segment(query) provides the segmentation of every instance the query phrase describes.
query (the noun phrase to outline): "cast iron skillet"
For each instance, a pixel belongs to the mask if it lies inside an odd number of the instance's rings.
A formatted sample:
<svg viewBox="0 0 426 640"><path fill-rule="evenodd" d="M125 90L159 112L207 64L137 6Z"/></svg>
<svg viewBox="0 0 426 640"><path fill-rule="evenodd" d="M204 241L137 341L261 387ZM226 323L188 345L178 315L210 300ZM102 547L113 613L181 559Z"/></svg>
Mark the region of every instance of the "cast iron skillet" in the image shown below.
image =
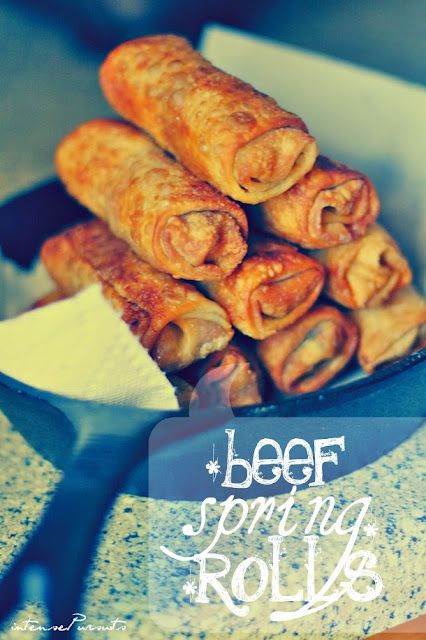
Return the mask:
<svg viewBox="0 0 426 640"><path fill-rule="evenodd" d="M391 425L379 436L377 424L366 429L367 421L358 421L358 427L353 426L349 418L416 418L424 416L426 377L426 348L362 379L302 396L266 402L260 405L241 408L233 412L238 418L248 418L251 426L245 433L247 452L257 436L259 420L264 430L267 418L271 434L278 439L283 430L282 421L272 419L286 417L329 417L344 418L345 429L352 442L351 446L352 456L332 472L332 478L348 473L386 453L406 438L412 431L417 420L401 420L397 427ZM67 195L58 180L51 180L13 198L0 207L0 245L4 254L24 268L30 267L45 239L69 225L90 218L90 213ZM22 394L18 407L7 390L16 386L15 382L3 376L0 380L0 405L31 444L45 457L58 467L63 467L68 454L72 449L73 433L67 420L62 425L57 417L53 420L47 419L48 405L36 411L32 408L32 392ZM186 440L183 450L176 442L160 449L162 453L153 453L153 457L163 464L151 465L166 471L153 482L157 497L189 499L198 499L210 481L201 474L191 491L167 470L176 468L177 459L189 461L207 454L215 440L217 449L225 445L222 428L217 433L204 431ZM138 495L146 495L148 490L147 469L142 466L136 479L127 488ZM288 420L285 431L291 431ZM309 432L309 425L305 423L304 430ZM26 418L30 413L32 417L31 423ZM386 429L383 420L380 429ZM367 457L361 451L369 451Z"/></svg>
<svg viewBox="0 0 426 640"><path fill-rule="evenodd" d="M411 355L388 367L380 370L367 378L299 397L264 403L260 406L247 408L240 411L244 415L276 415L310 415L314 414L340 416L423 416L425 406L424 393L426 378L426 348L419 353ZM51 235L74 223L90 218L91 214L66 194L60 183L56 179L37 186L11 199L0 207L0 246L4 254L24 268L30 267L37 255L44 240Z"/></svg>
<svg viewBox="0 0 426 640"><path fill-rule="evenodd" d="M135 494L168 499L201 500L209 494L222 500L226 495L217 483L214 490L204 464L213 456L225 462L227 450L226 426L234 429L239 455L249 459L258 440L268 436L283 445L292 437L302 437L311 442L315 438L345 436L347 455L341 455L339 466L328 465L328 480L350 473L384 455L408 437L422 422L426 376L426 349L364 379L301 397L239 409L213 408L203 414L187 416L181 412L168 413L104 406L94 403L80 402L37 392L1 374L0 358L0 407L12 423L41 454L59 468L65 468L65 476L35 533L0 582L0 618L6 617L19 601L23 577L29 566L42 566L49 586L46 601L51 620L67 620L78 607L83 579L103 519L117 492L125 488ZM51 181L14 198L0 208L0 245L5 255L25 268L30 266L45 238L68 225L88 218L89 214L66 195L57 181ZM244 497L286 492L281 482L267 487L254 484ZM82 425L89 422L93 431L86 443L79 442Z"/></svg>

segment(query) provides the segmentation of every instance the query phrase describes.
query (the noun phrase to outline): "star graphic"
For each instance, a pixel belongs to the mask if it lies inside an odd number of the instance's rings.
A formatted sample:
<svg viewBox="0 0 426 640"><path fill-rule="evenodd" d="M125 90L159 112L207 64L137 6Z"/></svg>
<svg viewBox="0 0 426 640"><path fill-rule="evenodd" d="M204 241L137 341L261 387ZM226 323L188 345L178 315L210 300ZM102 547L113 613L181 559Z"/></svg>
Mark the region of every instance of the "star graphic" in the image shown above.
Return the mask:
<svg viewBox="0 0 426 640"><path fill-rule="evenodd" d="M189 596L191 603L193 598L197 591L197 588L195 584L194 580L190 579L191 580L187 580L187 582L182 587L187 596Z"/></svg>
<svg viewBox="0 0 426 640"><path fill-rule="evenodd" d="M212 457L209 461L205 466L209 474L213 476L213 482L215 482L217 475L222 472L220 470L221 466L218 461L218 458L215 457L215 447L213 443L213 453Z"/></svg>
<svg viewBox="0 0 426 640"><path fill-rule="evenodd" d="M378 531L378 529L375 523L369 523L365 525L363 529L365 533L368 537L375 537Z"/></svg>
<svg viewBox="0 0 426 640"><path fill-rule="evenodd" d="M214 460L210 460L206 465L206 470L207 468L209 474L214 476L213 477L213 481L214 481L218 473L220 473L220 464L218 464L218 460Z"/></svg>

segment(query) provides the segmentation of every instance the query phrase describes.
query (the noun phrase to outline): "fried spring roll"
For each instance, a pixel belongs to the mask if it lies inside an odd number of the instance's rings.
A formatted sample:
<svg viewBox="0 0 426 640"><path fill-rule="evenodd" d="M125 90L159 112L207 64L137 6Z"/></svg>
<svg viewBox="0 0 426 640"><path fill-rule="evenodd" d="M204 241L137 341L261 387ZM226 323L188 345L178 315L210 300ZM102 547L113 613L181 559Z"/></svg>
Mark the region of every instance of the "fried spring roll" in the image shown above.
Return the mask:
<svg viewBox="0 0 426 640"><path fill-rule="evenodd" d="M58 287L49 293L39 298L31 305L30 309L32 310L44 307L52 303L60 301L66 298L66 296Z"/></svg>
<svg viewBox="0 0 426 640"><path fill-rule="evenodd" d="M354 311L353 316L360 330L360 343L358 351L358 360L363 369L368 373L372 373L376 367L384 363L396 360L410 353L426 347L426 300L411 287L406 287L400 291L385 305L379 307Z"/></svg>
<svg viewBox="0 0 426 640"><path fill-rule="evenodd" d="M174 388L176 397L178 401L179 407L183 409L188 408L191 402L194 390L193 386L187 381L181 377L172 373L167 376Z"/></svg>
<svg viewBox="0 0 426 640"><path fill-rule="evenodd" d="M218 397L214 398L218 404L226 403L233 407L252 405L262 402L261 390L262 384L260 368L255 359L247 350L231 342L224 350L214 353L204 360L196 363L182 374L194 385L203 378L202 392L213 393ZM204 399L199 397L197 399L202 405L203 402L211 403L213 398L209 397Z"/></svg>
<svg viewBox="0 0 426 640"><path fill-rule="evenodd" d="M162 368L167 371L183 368L192 362L226 346L232 336L233 332L225 313L218 305L207 299L192 286L175 280L169 275L159 272L138 258L123 242L112 235L104 223L93 221L73 228L47 240L42 249L42 260L51 275L65 295L71 295L93 283L99 283L105 296L119 312L131 330Z"/></svg>
<svg viewBox="0 0 426 640"><path fill-rule="evenodd" d="M323 268L317 261L299 252L288 244L277 241L264 240L255 242L251 247L249 255L226 280L203 283L210 296L226 309L233 325L243 333L255 339L264 339L276 331L291 324L304 314L314 303L321 291L324 281Z"/></svg>
<svg viewBox="0 0 426 640"><path fill-rule="evenodd" d="M61 142L56 153L57 170L68 191L94 213L108 223L114 234L127 242L138 256L159 270L177 277L196 280L222 278L229 274L242 260L246 252L247 220L241 208L204 182L197 179L164 153L149 137L126 124L104 119L97 119L81 125Z"/></svg>
<svg viewBox="0 0 426 640"><path fill-rule="evenodd" d="M341 164L334 162L320 155L312 170L308 173L294 186L284 193L267 201L262 205L261 222L263 228L277 236L298 244L307 249L322 249L346 243L363 235L368 225L375 221L379 213L380 203L374 187L368 177Z"/></svg>
<svg viewBox="0 0 426 640"><path fill-rule="evenodd" d="M262 202L288 189L312 168L318 152L315 142L301 119L279 107L274 100L260 93L247 84L213 66L194 50L185 39L170 34L142 38L124 43L111 52L101 67L100 76L101 87L110 105L124 117L149 132L161 146L174 154L192 173L214 185L222 192L248 204Z"/></svg>
<svg viewBox="0 0 426 640"><path fill-rule="evenodd" d="M347 244L324 250L315 251L311 254L324 265L326 272L326 279L325 292L330 298L344 306L353 309L378 306L391 297L397 290L410 283L412 278L411 270L406 260L401 254L397 244L383 228L376 224L370 227L365 236Z"/></svg>
<svg viewBox="0 0 426 640"><path fill-rule="evenodd" d="M266 369L277 387L288 394L298 394L314 392L321 388L339 373L350 360L356 349L358 340L358 332L355 323L334 307L321 306L312 310L293 325L258 343L258 354Z"/></svg>

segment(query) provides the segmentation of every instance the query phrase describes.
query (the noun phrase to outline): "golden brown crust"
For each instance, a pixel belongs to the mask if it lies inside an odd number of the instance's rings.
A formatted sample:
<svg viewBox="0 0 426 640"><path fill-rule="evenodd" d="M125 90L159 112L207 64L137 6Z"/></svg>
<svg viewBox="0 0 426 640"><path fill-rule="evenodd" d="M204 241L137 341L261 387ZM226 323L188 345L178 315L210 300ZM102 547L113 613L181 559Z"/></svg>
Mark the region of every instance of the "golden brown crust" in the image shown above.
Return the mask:
<svg viewBox="0 0 426 640"><path fill-rule="evenodd" d="M260 368L255 358L246 348L232 342L223 350L212 354L204 360L196 363L181 374L195 386L202 378L201 395L206 393L208 397L202 397L198 394L194 401L200 405L207 404L229 405L233 407L253 405L262 402L262 380Z"/></svg>
<svg viewBox="0 0 426 640"><path fill-rule="evenodd" d="M129 125L106 119L97 119L81 125L64 139L58 147L55 160L58 173L69 192L94 213L108 223L114 234L126 241L139 256L156 268L177 277L199 280L225 277L240 263L246 252L247 220L241 208L207 184L197 179L161 151L150 138Z"/></svg>
<svg viewBox="0 0 426 640"><path fill-rule="evenodd" d="M100 283L104 295L120 313L123 319L142 344L165 370L175 370L186 366L196 359L205 357L213 351L223 349L231 338L233 333L225 313L218 305L207 299L192 286L175 280L169 275L159 272L136 256L125 243L113 236L102 221L93 221L75 227L47 240L42 249L42 259L50 274L64 293L70 295L94 283Z"/></svg>
<svg viewBox="0 0 426 640"><path fill-rule="evenodd" d="M190 405L194 390L193 386L186 380L179 375L169 374L168 376L169 382L173 385L176 397L180 408L183 409L187 409Z"/></svg>
<svg viewBox="0 0 426 640"><path fill-rule="evenodd" d="M30 308L31 310L40 308L48 305L52 303L60 301L66 298L66 295L58 288L39 298L32 304Z"/></svg>
<svg viewBox="0 0 426 640"><path fill-rule="evenodd" d="M320 306L312 310L291 326L258 343L258 354L266 369L277 387L288 394L299 394L317 391L333 379L347 364L356 350L358 339L358 333L356 324L334 307Z"/></svg>
<svg viewBox="0 0 426 640"><path fill-rule="evenodd" d="M228 195L242 202L253 203L261 202L288 189L312 167L318 152L315 141L308 133L303 121L295 115L280 108L274 100L260 93L244 82L214 67L192 48L185 39L171 35L159 35L142 38L124 43L111 52L101 67L100 76L101 86L108 101L122 116L148 131L162 147L173 153L187 168L200 178L209 182Z"/></svg>
<svg viewBox="0 0 426 640"><path fill-rule="evenodd" d="M379 213L380 205L378 197L373 185L366 175L319 155L312 170L288 191L262 204L261 223L263 228L277 236L295 243L309 249L322 249L346 243L363 235L368 225L374 222Z"/></svg>
<svg viewBox="0 0 426 640"><path fill-rule="evenodd" d="M312 252L313 256L322 263L326 271L326 279L325 292L332 299L346 307L353 309L378 306L387 300L398 290L411 282L412 276L411 270L406 260L401 254L397 244L381 226L375 224L369 227L365 236L347 244L327 249Z"/></svg>
<svg viewBox="0 0 426 640"><path fill-rule="evenodd" d="M226 280L205 283L206 291L222 306L226 309L233 325L243 333L253 338L262 339L291 324L304 314L313 305L320 293L324 282L323 269L319 263L287 244L282 242L263 239L252 244L249 255L235 271Z"/></svg>
<svg viewBox="0 0 426 640"><path fill-rule="evenodd" d="M426 300L411 287L406 287L398 292L387 304L379 307L354 311L352 315L360 330L360 342L358 352L358 360L363 369L368 373L372 373L376 367L384 363L396 360L410 353L426 347Z"/></svg>

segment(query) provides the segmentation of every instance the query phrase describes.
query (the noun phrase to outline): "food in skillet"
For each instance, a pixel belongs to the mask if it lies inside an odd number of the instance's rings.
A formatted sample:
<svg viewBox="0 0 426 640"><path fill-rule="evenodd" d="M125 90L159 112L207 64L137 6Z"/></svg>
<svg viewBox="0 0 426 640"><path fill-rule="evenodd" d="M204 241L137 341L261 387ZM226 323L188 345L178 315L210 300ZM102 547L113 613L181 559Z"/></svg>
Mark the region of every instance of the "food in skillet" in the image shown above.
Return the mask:
<svg viewBox="0 0 426 640"><path fill-rule="evenodd" d="M318 262L298 251L289 244L265 238L251 242L249 254L234 272L223 280L205 283L205 287L210 296L226 309L233 325L243 333L253 338L260 339L265 338L282 328L288 326L304 315L317 299L322 289L324 282L323 268Z"/></svg>
<svg viewBox="0 0 426 640"><path fill-rule="evenodd" d="M96 119L81 125L61 142L56 153L56 168L68 191L95 214L106 221L114 234L127 242L137 255L157 269L181 278L196 280L226 277L240 262L246 253L247 219L241 208L209 185L197 179L163 152L149 137L126 124L106 119Z"/></svg>
<svg viewBox="0 0 426 640"><path fill-rule="evenodd" d="M260 223L266 231L308 249L322 249L346 243L365 234L368 225L375 221L379 213L380 203L374 187L368 177L341 164L330 160L323 156L319 156L312 170L303 177L289 190L263 203L261 210L254 215L254 223L260 215Z"/></svg>
<svg viewBox="0 0 426 640"><path fill-rule="evenodd" d="M320 155L303 122L246 84L208 64L184 39L173 36L154 36L123 44L110 54L101 69L101 84L108 99L118 112L153 136L165 152L145 133L128 124L102 119L82 124L59 145L56 157L57 169L68 191L104 221L79 225L46 242L42 257L60 289L36 304L45 304L70 295L93 282L101 283L104 294L165 371L183 370L173 380L181 403L187 405L199 378L205 373L222 400L229 385L232 406L261 402L262 392L253 343L247 339L250 351L231 340L234 327L256 340L259 356L276 387L291 395L318 391L343 369L357 349L358 326L362 336L357 358L367 372L425 345L424 300L404 287L411 281L411 271L393 239L375 221L379 212L379 201L372 182L364 175ZM352 319L331 305L315 306L326 276L325 292L332 301L356 310ZM224 194L246 203L263 203L252 215L249 243L247 218L241 207ZM196 282L213 300L208 299L189 283L174 280L170 275ZM253 230L261 227L273 236L257 236ZM304 253L283 240L292 242L310 251Z"/></svg>
<svg viewBox="0 0 426 640"><path fill-rule="evenodd" d="M387 304L378 307L353 311L353 317L360 330L360 342L358 352L358 360L363 369L368 373L372 373L376 367L384 363L399 359L409 353L426 347L426 300L411 287L406 287L398 292Z"/></svg>
<svg viewBox="0 0 426 640"><path fill-rule="evenodd" d="M377 224L373 224L367 231L365 236L346 244L323 250L315 251L311 254L325 266L326 274L325 293L333 300L346 307L353 309L378 306L387 300L398 290L411 282L412 276L411 270L407 262L401 253L396 243L386 231Z"/></svg>
<svg viewBox="0 0 426 640"><path fill-rule="evenodd" d="M37 309L48 305L55 302L65 299L67 297L58 287L47 294L37 299L31 306L29 310Z"/></svg>
<svg viewBox="0 0 426 640"><path fill-rule="evenodd" d="M205 403L212 405L216 399L219 404L228 404L233 407L257 404L262 401L262 378L260 368L254 355L250 353L249 349L243 347L233 341L223 350L210 355L206 359L196 362L188 369L181 373L194 386L202 379L201 389L197 388L198 394L194 401L201 406ZM210 394L216 394L217 398L212 398Z"/></svg>
<svg viewBox="0 0 426 640"><path fill-rule="evenodd" d="M47 240L42 249L41 257L48 271L64 295L71 295L93 283L100 283L104 295L121 314L122 318L163 370L170 371L182 368L197 360L225 347L233 335L233 331L225 313L220 306L205 297L189 284L177 281L169 275L160 272L138 258L125 243L112 235L105 224L100 221L91 221L77 226Z"/></svg>
<svg viewBox="0 0 426 640"><path fill-rule="evenodd" d="M258 343L257 352L263 364L277 387L288 394L301 394L316 391L325 385L343 369L355 353L358 341L358 331L355 323L336 308L329 306L318 306L289 327L278 332Z"/></svg>
<svg viewBox="0 0 426 640"><path fill-rule="evenodd" d="M186 380L180 376L172 373L167 375L169 382L173 385L175 393L176 398L181 409L188 408L190 404L193 397L194 387Z"/></svg>
<svg viewBox="0 0 426 640"><path fill-rule="evenodd" d="M198 177L211 183L224 193L242 202L250 203L262 202L289 189L312 168L318 152L315 141L300 118L284 110L271 98L260 93L244 82L216 68L195 51L185 39L172 35L155 35L124 43L111 52L101 67L100 76L101 86L108 101L117 112L152 135L161 147L173 153L183 165Z"/></svg>

